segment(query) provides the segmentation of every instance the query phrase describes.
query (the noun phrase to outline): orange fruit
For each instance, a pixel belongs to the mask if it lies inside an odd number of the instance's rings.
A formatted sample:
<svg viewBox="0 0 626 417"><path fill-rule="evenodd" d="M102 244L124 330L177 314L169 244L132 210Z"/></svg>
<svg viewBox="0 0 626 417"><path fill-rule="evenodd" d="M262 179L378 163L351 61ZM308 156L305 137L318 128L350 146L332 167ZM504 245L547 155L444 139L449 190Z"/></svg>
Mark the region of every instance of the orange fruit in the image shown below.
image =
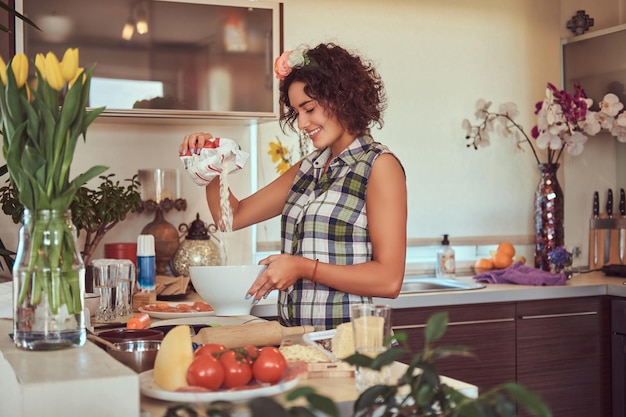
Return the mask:
<svg viewBox="0 0 626 417"><path fill-rule="evenodd" d="M511 257L512 259L515 255L516 251L513 245L509 242L503 242L501 243L500 243L496 251L496 253L505 254Z"/></svg>
<svg viewBox="0 0 626 417"><path fill-rule="evenodd" d="M486 258L481 258L475 262L474 269L478 272L494 269L494 264L492 259Z"/></svg>
<svg viewBox="0 0 626 417"><path fill-rule="evenodd" d="M493 259L493 263L495 268L500 269L506 268L510 266L513 262L513 257L506 253L500 252L496 252L492 259Z"/></svg>

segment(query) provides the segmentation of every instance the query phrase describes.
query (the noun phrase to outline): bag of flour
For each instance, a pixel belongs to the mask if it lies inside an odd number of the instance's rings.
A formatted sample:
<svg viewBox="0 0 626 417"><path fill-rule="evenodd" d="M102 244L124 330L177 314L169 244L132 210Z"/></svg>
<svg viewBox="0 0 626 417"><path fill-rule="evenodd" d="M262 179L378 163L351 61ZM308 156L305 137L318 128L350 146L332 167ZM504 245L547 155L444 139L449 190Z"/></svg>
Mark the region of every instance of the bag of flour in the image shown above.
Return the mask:
<svg viewBox="0 0 626 417"><path fill-rule="evenodd" d="M206 186L216 177L220 175L223 170L227 170L228 174L241 170L245 164L249 156L247 152L242 151L234 140L226 138L217 137L209 140L205 143L199 154L186 155L178 154L186 171L196 184L200 186Z"/></svg>

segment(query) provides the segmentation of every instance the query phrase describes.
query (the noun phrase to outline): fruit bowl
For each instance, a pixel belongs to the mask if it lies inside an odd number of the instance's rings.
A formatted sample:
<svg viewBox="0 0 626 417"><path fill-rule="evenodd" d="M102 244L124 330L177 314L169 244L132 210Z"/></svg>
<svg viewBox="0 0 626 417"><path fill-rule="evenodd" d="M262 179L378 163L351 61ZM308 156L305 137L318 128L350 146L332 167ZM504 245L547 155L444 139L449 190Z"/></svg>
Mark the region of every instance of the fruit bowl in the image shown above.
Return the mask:
<svg viewBox="0 0 626 417"><path fill-rule="evenodd" d="M246 300L246 292L262 272L266 269L266 265L244 265L242 266L190 266L189 270L191 281L195 290L202 299L212 306L217 316L228 316L249 315L252 307L252 299Z"/></svg>

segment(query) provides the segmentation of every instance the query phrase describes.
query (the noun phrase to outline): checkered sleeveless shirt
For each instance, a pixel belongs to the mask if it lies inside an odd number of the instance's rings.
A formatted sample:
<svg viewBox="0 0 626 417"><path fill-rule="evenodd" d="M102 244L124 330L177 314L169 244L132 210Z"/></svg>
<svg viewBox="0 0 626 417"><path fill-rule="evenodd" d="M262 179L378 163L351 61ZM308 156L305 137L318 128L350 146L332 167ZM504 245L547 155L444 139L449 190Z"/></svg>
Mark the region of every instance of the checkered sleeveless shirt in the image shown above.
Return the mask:
<svg viewBox="0 0 626 417"><path fill-rule="evenodd" d="M303 160L289 193L282 214L282 252L337 265L349 265L363 263L372 260L372 247L368 230L366 207L366 195L369 176L375 159L383 153L389 153L388 148L367 136L356 139L337 157L331 161L326 174L323 170L331 152L329 148L314 151ZM283 325L314 325L317 331L334 328L341 323L350 321L350 304L371 303L371 298L345 293L319 283L313 284L310 280L302 279L279 293L278 315Z"/></svg>

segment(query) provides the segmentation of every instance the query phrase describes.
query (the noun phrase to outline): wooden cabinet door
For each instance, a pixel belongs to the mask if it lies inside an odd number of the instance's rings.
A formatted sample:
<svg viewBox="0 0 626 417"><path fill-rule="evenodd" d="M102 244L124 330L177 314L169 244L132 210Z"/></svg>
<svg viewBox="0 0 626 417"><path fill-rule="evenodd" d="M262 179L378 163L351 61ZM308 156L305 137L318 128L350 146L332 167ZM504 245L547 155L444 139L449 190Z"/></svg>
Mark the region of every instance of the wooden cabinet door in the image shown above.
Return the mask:
<svg viewBox="0 0 626 417"><path fill-rule="evenodd" d="M517 303L517 381L540 394L549 405L554 416L582 417L610 415L608 394L610 389L607 369L610 363L609 359L608 326L608 303L600 297L577 298L521 302Z"/></svg>
<svg viewBox="0 0 626 417"><path fill-rule="evenodd" d="M428 317L436 312L447 311L449 315L449 325L443 338L436 342L437 345L450 345L465 346L471 349L476 358L452 357L438 361L435 365L440 374L478 386L480 392L501 383L515 381L515 304L509 303L453 306L399 309L393 310L392 325L394 332L406 332L409 344L413 353L422 351L424 345L423 330ZM410 358L405 358L405 363Z"/></svg>

